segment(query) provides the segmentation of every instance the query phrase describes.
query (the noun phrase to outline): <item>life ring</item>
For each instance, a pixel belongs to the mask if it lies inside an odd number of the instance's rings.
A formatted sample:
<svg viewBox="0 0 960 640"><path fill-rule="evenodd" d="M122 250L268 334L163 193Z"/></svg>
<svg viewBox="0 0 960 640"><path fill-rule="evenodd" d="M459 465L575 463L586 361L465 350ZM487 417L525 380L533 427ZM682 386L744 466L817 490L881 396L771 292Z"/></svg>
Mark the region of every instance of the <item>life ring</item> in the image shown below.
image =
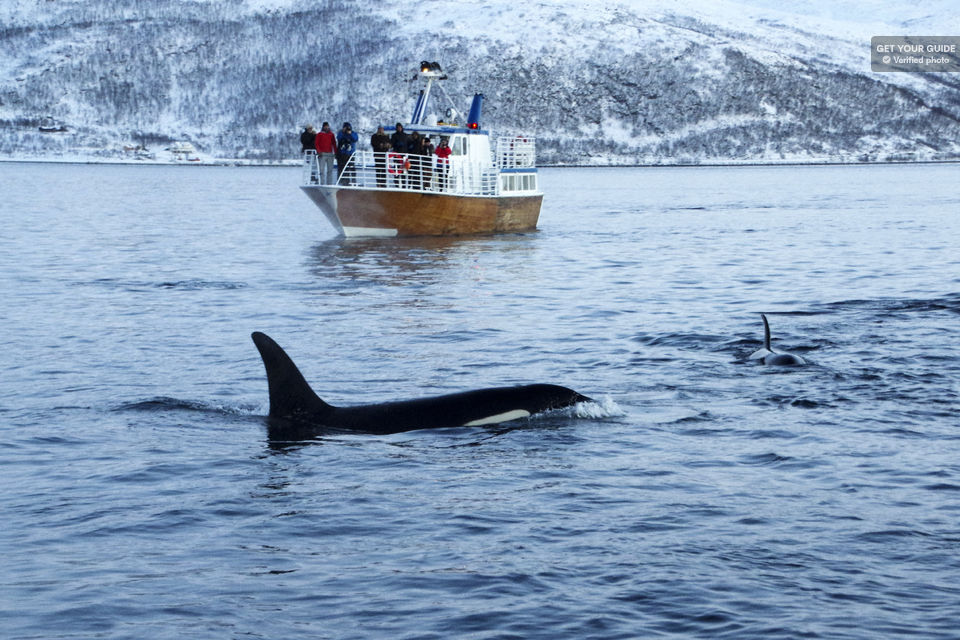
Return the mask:
<svg viewBox="0 0 960 640"><path fill-rule="evenodd" d="M391 152L387 154L387 169L390 174L397 175L404 174L406 170L411 166L405 154Z"/></svg>

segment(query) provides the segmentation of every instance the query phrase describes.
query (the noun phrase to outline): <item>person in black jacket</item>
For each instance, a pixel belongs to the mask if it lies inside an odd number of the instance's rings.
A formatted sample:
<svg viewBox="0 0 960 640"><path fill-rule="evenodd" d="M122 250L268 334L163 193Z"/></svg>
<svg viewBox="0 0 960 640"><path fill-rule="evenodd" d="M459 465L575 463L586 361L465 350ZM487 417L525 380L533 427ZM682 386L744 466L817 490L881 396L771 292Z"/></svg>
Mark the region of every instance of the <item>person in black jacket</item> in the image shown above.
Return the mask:
<svg viewBox="0 0 960 640"><path fill-rule="evenodd" d="M422 189L426 190L432 188L433 166L433 156L435 148L431 141L429 135L425 135L421 140L419 153L421 166L421 175Z"/></svg>
<svg viewBox="0 0 960 640"><path fill-rule="evenodd" d="M390 138L393 151L397 153L402 153L404 154L408 152L408 143L409 137L404 130L401 122L396 124L395 132Z"/></svg>
<svg viewBox="0 0 960 640"><path fill-rule="evenodd" d="M396 169L389 167L388 168L392 173L396 171L396 178L398 185L402 188L406 188L406 177L405 160L406 156L409 152L409 137L405 132L401 123L396 123L395 132L391 137L392 149L394 153L403 155L403 158L390 160L400 168Z"/></svg>
<svg viewBox="0 0 960 640"><path fill-rule="evenodd" d="M316 133L313 125L307 124L300 136L301 148L302 157L308 151L312 152L315 151L315 141ZM318 170L316 158L309 158L311 165L311 175L310 180L312 184L318 182Z"/></svg>
<svg viewBox="0 0 960 640"><path fill-rule="evenodd" d="M419 190L422 189L422 167L420 154L421 150L421 137L419 132L415 131L408 137L408 161L410 165L409 171L411 188Z"/></svg>
<svg viewBox="0 0 960 640"><path fill-rule="evenodd" d="M301 151L314 150L314 142L316 134L313 126L308 124L305 127L303 132L301 133L300 140L302 148Z"/></svg>
<svg viewBox="0 0 960 640"><path fill-rule="evenodd" d="M381 125L371 137L370 144L375 153L374 160L376 168L377 184L378 188L384 188L387 186L386 175L386 153L390 151L392 146L390 137L385 133L384 129Z"/></svg>

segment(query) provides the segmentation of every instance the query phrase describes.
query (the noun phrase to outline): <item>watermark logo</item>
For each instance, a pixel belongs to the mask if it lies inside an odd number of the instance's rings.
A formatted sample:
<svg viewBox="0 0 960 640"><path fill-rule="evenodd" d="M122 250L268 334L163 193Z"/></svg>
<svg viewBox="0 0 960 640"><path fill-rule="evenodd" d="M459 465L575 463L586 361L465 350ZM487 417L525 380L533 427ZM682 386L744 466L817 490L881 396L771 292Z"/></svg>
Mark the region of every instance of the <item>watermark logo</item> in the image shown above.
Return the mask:
<svg viewBox="0 0 960 640"><path fill-rule="evenodd" d="M875 72L960 72L960 36L873 36L871 40L871 69Z"/></svg>

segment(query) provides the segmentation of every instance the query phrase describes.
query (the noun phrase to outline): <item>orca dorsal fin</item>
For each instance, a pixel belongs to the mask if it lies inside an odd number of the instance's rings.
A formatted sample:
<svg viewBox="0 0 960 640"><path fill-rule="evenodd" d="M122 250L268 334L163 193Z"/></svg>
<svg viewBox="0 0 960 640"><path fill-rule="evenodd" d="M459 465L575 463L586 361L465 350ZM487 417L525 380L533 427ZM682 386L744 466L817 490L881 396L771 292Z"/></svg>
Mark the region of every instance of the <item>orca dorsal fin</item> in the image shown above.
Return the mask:
<svg viewBox="0 0 960 640"><path fill-rule="evenodd" d="M271 417L290 418L309 415L315 417L329 411L333 408L316 395L292 360L276 342L264 333L254 332L251 336L261 355L267 374Z"/></svg>
<svg viewBox="0 0 960 640"><path fill-rule="evenodd" d="M762 318L764 326L764 348L768 351L772 352L771 345L771 336L769 324L767 318L765 314L761 313Z"/></svg>

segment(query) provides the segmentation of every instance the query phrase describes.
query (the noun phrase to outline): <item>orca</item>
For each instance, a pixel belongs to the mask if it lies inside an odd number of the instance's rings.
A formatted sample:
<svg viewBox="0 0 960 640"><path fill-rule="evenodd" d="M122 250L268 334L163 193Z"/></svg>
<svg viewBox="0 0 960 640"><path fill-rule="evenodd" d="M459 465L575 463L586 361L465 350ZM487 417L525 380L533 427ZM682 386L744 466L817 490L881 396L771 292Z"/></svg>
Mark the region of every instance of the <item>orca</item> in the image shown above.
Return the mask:
<svg viewBox="0 0 960 640"><path fill-rule="evenodd" d="M270 336L255 331L251 336L260 353L266 370L270 404L269 417L322 430L345 430L376 434L389 434L421 429L490 425L527 417L536 413L567 407L593 400L568 388L550 384L536 384L475 390L433 397L368 405L339 407L330 405L317 396L287 353ZM295 431L303 436L305 430L299 425ZM309 428L306 433L316 435Z"/></svg>
<svg viewBox="0 0 960 640"><path fill-rule="evenodd" d="M786 352L776 352L771 349L771 335L768 321L766 315L761 313L764 326L764 346L749 356L751 360L758 359L762 359L764 364L769 365L777 365L788 366L801 365L805 364L805 360L801 356Z"/></svg>

